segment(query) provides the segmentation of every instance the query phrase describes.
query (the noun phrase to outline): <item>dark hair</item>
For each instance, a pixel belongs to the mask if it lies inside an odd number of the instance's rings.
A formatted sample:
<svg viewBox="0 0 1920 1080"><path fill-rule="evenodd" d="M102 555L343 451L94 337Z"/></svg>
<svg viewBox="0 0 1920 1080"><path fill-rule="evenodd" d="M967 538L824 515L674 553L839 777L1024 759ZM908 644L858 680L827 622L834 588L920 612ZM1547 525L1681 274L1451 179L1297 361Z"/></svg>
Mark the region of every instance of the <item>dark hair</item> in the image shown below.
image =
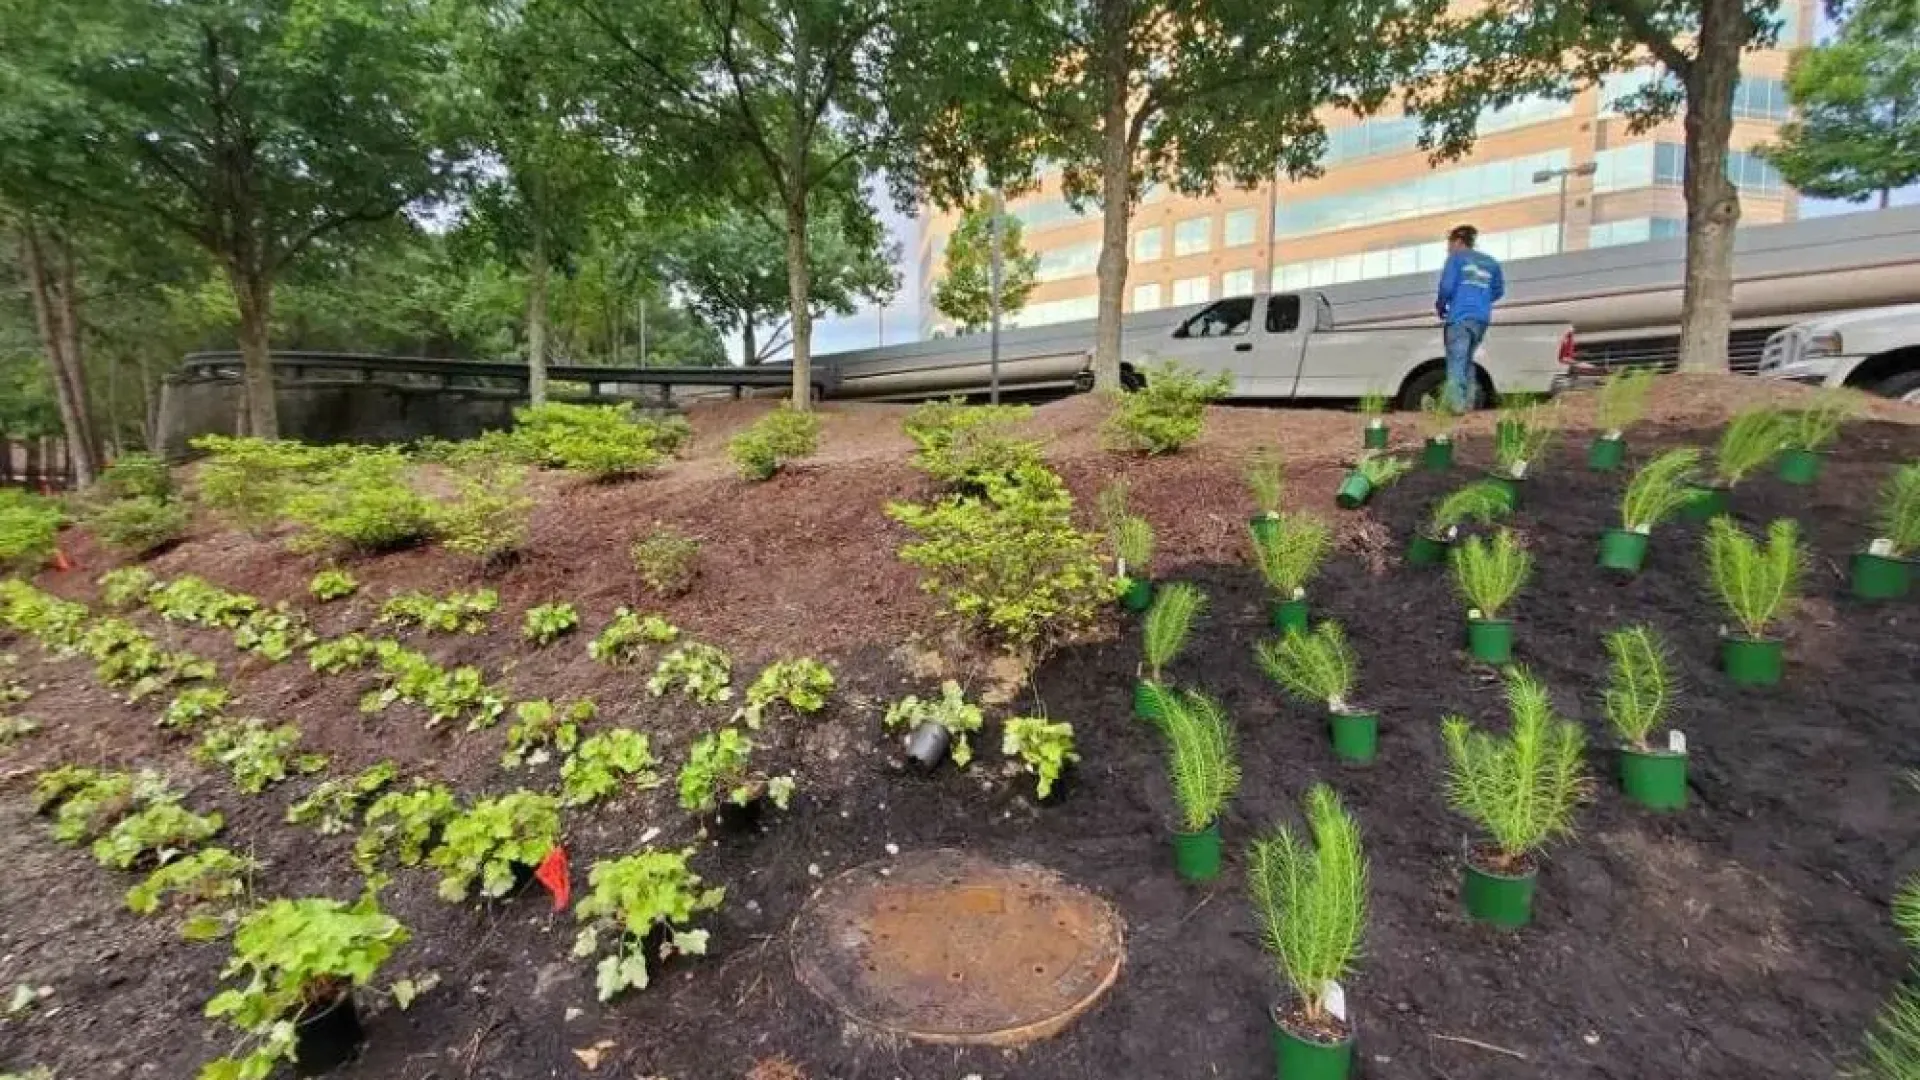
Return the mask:
<svg viewBox="0 0 1920 1080"><path fill-rule="evenodd" d="M1477 228L1471 225L1460 225L1453 228L1448 235L1448 241L1457 241L1472 249L1476 244L1478 233Z"/></svg>

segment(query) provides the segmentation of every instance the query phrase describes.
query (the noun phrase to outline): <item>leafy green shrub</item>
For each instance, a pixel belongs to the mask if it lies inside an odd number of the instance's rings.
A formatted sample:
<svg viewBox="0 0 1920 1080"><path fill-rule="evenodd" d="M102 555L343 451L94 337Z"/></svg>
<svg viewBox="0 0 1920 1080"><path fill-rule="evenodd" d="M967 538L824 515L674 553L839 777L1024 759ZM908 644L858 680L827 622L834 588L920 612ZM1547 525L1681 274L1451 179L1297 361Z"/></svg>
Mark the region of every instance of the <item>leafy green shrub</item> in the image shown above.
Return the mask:
<svg viewBox="0 0 1920 1080"><path fill-rule="evenodd" d="M1799 542L1798 522L1790 518L1778 519L1769 524L1765 548L1729 517L1721 516L1709 521L1705 541L1709 577L1716 592L1749 639L1763 639L1769 626L1789 612L1797 602L1797 592L1803 573L1805 553Z"/></svg>
<svg viewBox="0 0 1920 1080"><path fill-rule="evenodd" d="M97 580L101 591L101 602L110 609L125 610L142 604L155 586L155 577L149 570L139 566L127 566L106 573Z"/></svg>
<svg viewBox="0 0 1920 1080"><path fill-rule="evenodd" d="M921 589L941 599L944 611L968 629L983 631L1014 649L1041 650L1092 623L1118 590L1097 559L1095 536L1078 531L1071 522L1072 497L1058 476L1041 466L1028 465L1009 476L988 478L983 496L948 495L930 506L893 503L887 514L915 532L920 539L900 549L900 558L922 570Z"/></svg>
<svg viewBox="0 0 1920 1080"><path fill-rule="evenodd" d="M42 771L36 775L31 797L34 811L38 814L50 813L78 793L104 778L115 775L84 766L64 765Z"/></svg>
<svg viewBox="0 0 1920 1080"><path fill-rule="evenodd" d="M572 807L588 806L619 791L623 783L630 782L642 788L658 785L659 779L651 770L656 763L647 734L616 727L584 739L563 764L561 772L563 806Z"/></svg>
<svg viewBox="0 0 1920 1080"><path fill-rule="evenodd" d="M199 1080L264 1080L281 1063L294 1061L297 1019L325 1010L356 987L367 985L392 953L410 938L405 928L381 910L371 890L353 907L328 899L275 900L246 918L235 931L234 953L223 974L228 978L245 977L245 985L220 992L206 1006L207 1017L228 1019L245 1035L243 1045L232 1055L207 1064Z"/></svg>
<svg viewBox="0 0 1920 1080"><path fill-rule="evenodd" d="M374 662L378 657L380 645L384 644L399 647L393 641L370 639L359 633L353 632L334 639L318 642L310 648L308 656L311 670L326 674L338 674L345 671L362 669Z"/></svg>
<svg viewBox="0 0 1920 1080"><path fill-rule="evenodd" d="M458 805L452 792L444 786L416 780L407 791L390 791L378 797L368 808L363 819L363 829L355 844L354 863L364 873L372 874L389 854L400 867L420 866L442 826L458 812Z"/></svg>
<svg viewBox="0 0 1920 1080"><path fill-rule="evenodd" d="M164 459L150 453L134 452L122 455L102 471L93 494L108 500L145 499L168 502L174 498L176 491L172 476Z"/></svg>
<svg viewBox="0 0 1920 1080"><path fill-rule="evenodd" d="M188 941L207 941L222 935L237 919L245 903L248 891L247 879L261 867L257 861L219 846L193 852L158 868L127 892L125 903L131 912L145 917L158 913L163 905L181 912L180 934Z"/></svg>
<svg viewBox="0 0 1920 1080"><path fill-rule="evenodd" d="M1907 558L1920 550L1920 461L1899 467L1890 477L1882 491L1880 508L1876 518L1876 526L1881 538L1887 540L1891 546L1890 555Z"/></svg>
<svg viewBox="0 0 1920 1080"><path fill-rule="evenodd" d="M665 527L658 527L632 544L631 555L637 572L643 583L656 594L669 597L683 594L691 588L699 572L698 560L702 542Z"/></svg>
<svg viewBox="0 0 1920 1080"><path fill-rule="evenodd" d="M1206 405L1230 394L1234 387L1233 376L1224 373L1208 379L1199 372L1169 360L1147 366L1142 372L1146 384L1135 392L1118 394L1113 400L1113 408L1101 430L1112 449L1158 455L1176 452L1197 440L1203 432Z"/></svg>
<svg viewBox="0 0 1920 1080"><path fill-rule="evenodd" d="M434 530L447 550L474 560L484 568L496 566L519 551L527 542L534 499L526 494L526 472L521 468L490 459L470 466L456 475L457 497L436 507Z"/></svg>
<svg viewBox="0 0 1920 1080"><path fill-rule="evenodd" d="M422 542L433 534L437 512L436 504L411 486L408 461L399 450L362 448L312 482L295 488L285 499L283 513L303 530L292 542L297 551L348 550L362 552L383 552Z"/></svg>
<svg viewBox="0 0 1920 1080"><path fill-rule="evenodd" d="M441 600L418 590L394 595L382 605L377 620L381 625L396 625L406 628L416 627L439 633L462 633L473 635L484 633L487 628L487 617L499 608L498 594L493 589L482 589L469 593L453 592Z"/></svg>
<svg viewBox="0 0 1920 1080"><path fill-rule="evenodd" d="M58 530L65 522L65 513L53 502L11 489L0 489L0 571L30 574L38 571L54 555Z"/></svg>
<svg viewBox="0 0 1920 1080"><path fill-rule="evenodd" d="M1293 989L1308 1024L1324 1024L1328 1015L1328 987L1349 976L1358 956L1366 920L1368 866L1358 827L1330 786L1317 782L1308 791L1305 804L1308 838L1283 825L1251 846L1247 870L1248 888L1263 930L1263 940L1287 985Z"/></svg>
<svg viewBox="0 0 1920 1080"><path fill-rule="evenodd" d="M1668 648L1658 633L1648 626L1635 626L1608 633L1605 643L1611 662L1609 683L1603 694L1605 711L1615 730L1628 746L1640 751L1650 750L1649 736L1657 729L1665 726L1672 709L1675 693Z"/></svg>
<svg viewBox="0 0 1920 1080"><path fill-rule="evenodd" d="M186 535L190 522L190 511L184 503L144 497L113 500L100 504L86 515L86 526L107 548L128 557L141 558L177 542Z"/></svg>
<svg viewBox="0 0 1920 1080"><path fill-rule="evenodd" d="M772 705L783 702L799 714L810 715L823 709L836 684L834 677L826 665L809 658L779 660L764 668L747 690L742 715L748 727L757 731L762 725L766 710Z"/></svg>
<svg viewBox="0 0 1920 1080"><path fill-rule="evenodd" d="M1610 374L1602 384L1598 394L1597 425L1606 436L1616 438L1644 415L1647 400L1653 385L1655 374L1651 368L1624 367Z"/></svg>
<svg viewBox="0 0 1920 1080"><path fill-rule="evenodd" d="M0 625L33 638L50 651L63 655L73 652L79 647L89 613L85 604L62 600L17 579L0 579Z"/></svg>
<svg viewBox="0 0 1920 1080"><path fill-rule="evenodd" d="M125 870L149 859L152 865L164 864L182 852L210 838L220 830L225 821L220 814L198 815L173 802L162 801L123 817L92 845L92 853L98 862L110 868Z"/></svg>
<svg viewBox="0 0 1920 1080"><path fill-rule="evenodd" d="M1014 717L1007 720L1003 726L1001 751L1003 755L1020 758L1027 771L1036 776L1036 796L1044 800L1050 796L1054 786L1068 764L1079 761L1079 756L1074 749L1074 733L1071 723L1049 721L1043 717Z"/></svg>
<svg viewBox="0 0 1920 1080"><path fill-rule="evenodd" d="M728 443L729 454L745 480L760 481L769 479L790 461L811 456L817 449L820 425L818 415L782 406L735 435Z"/></svg>
<svg viewBox="0 0 1920 1080"><path fill-rule="evenodd" d="M222 716L231 699L227 689L219 685L189 687L177 694L156 722L156 726L168 729L189 729Z"/></svg>
<svg viewBox="0 0 1920 1080"><path fill-rule="evenodd" d="M1557 406L1531 400L1509 404L1503 401L1496 430L1495 457L1499 474L1515 479L1524 479L1532 466L1540 463L1558 431L1559 415Z"/></svg>
<svg viewBox="0 0 1920 1080"><path fill-rule="evenodd" d="M1689 486L1695 479L1701 452L1692 448L1675 448L1664 453L1637 471L1622 495L1621 514L1623 528L1637 532L1648 532L1688 504L1695 497Z"/></svg>
<svg viewBox="0 0 1920 1080"><path fill-rule="evenodd" d="M658 698L678 686L688 698L702 704L717 704L731 699L731 661L724 652L713 646L696 642L690 642L676 648L664 656L647 684L648 691Z"/></svg>
<svg viewBox="0 0 1920 1080"><path fill-rule="evenodd" d="M1303 702L1323 703L1333 712L1345 712L1356 680L1358 657L1339 622L1322 621L1309 632L1290 631L1277 640L1260 642L1256 646L1256 658L1263 671L1286 691Z"/></svg>
<svg viewBox="0 0 1920 1080"><path fill-rule="evenodd" d="M1224 710L1217 702L1195 691L1173 692L1164 696L1160 725L1168 741L1170 782L1180 819L1180 830L1190 833L1203 831L1214 823L1239 786L1241 775L1233 730Z"/></svg>
<svg viewBox="0 0 1920 1080"><path fill-rule="evenodd" d="M1162 683L1164 670L1187 644L1195 624L1207 607L1207 598L1197 587L1185 582L1176 582L1159 589L1143 622L1143 661L1149 682Z"/></svg>
<svg viewBox="0 0 1920 1080"><path fill-rule="evenodd" d="M1245 482L1253 498L1257 514L1262 517L1277 517L1281 511L1284 489L1284 468L1278 452L1270 448L1257 448L1250 457L1244 471Z"/></svg>
<svg viewBox="0 0 1920 1080"><path fill-rule="evenodd" d="M750 759L755 743L735 728L728 727L698 738L691 747L688 759L677 779L679 801L682 808L694 813L708 813L717 809L722 800L732 805L747 806L764 796L782 811L789 806L795 783L791 775L771 777L750 770Z"/></svg>
<svg viewBox="0 0 1920 1080"><path fill-rule="evenodd" d="M238 649L260 655L275 663L285 662L297 650L312 645L317 639L302 616L289 610L285 604L278 604L272 611L260 610L253 612L234 632L234 644Z"/></svg>
<svg viewBox="0 0 1920 1080"><path fill-rule="evenodd" d="M1861 391L1839 388L1817 391L1812 405L1787 414L1783 426L1783 447L1790 449L1821 451L1834 442L1845 424L1859 410L1862 400Z"/></svg>
<svg viewBox="0 0 1920 1080"><path fill-rule="evenodd" d="M545 700L520 702L516 707L517 721L507 731L506 749L501 762L503 769L542 765L550 759L549 748L570 755L579 743L581 728L597 715L597 707L591 699L579 699L560 708Z"/></svg>
<svg viewBox="0 0 1920 1080"><path fill-rule="evenodd" d="M302 734L293 723L271 728L258 718L223 722L211 727L195 752L201 760L227 768L236 787L242 794L257 795L271 785L286 780L292 773L309 774L325 769L328 760L322 755L296 753Z"/></svg>
<svg viewBox="0 0 1920 1080"><path fill-rule="evenodd" d="M80 650L96 662L95 677L105 685L126 690L129 701L136 702L153 693L179 682L212 678L217 672L212 664L189 653L164 651L154 639L136 627L118 618L103 618L93 623L81 636Z"/></svg>
<svg viewBox="0 0 1920 1080"><path fill-rule="evenodd" d="M631 403L595 406L552 402L516 411L514 441L526 459L538 464L580 472L604 482L634 476L655 467L690 437L690 429L681 417L658 421L635 415Z"/></svg>
<svg viewBox="0 0 1920 1080"><path fill-rule="evenodd" d="M536 606L527 610L524 618L523 637L539 646L545 646L577 628L579 621L576 609L569 603L555 603Z"/></svg>
<svg viewBox="0 0 1920 1080"><path fill-rule="evenodd" d="M1013 430L1030 416L1032 408L1022 405L971 406L958 399L951 401L929 401L914 408L902 426L916 447L912 463L943 484L965 490L975 490L991 476L1006 476L1027 465L1042 466L1041 442L1017 438Z"/></svg>
<svg viewBox="0 0 1920 1080"><path fill-rule="evenodd" d="M1427 536L1435 539L1450 540L1460 526L1470 521L1485 525L1504 518L1511 513L1511 504L1504 490L1496 481L1481 480L1471 483L1449 494L1438 503L1430 515L1425 530Z"/></svg>
<svg viewBox="0 0 1920 1080"><path fill-rule="evenodd" d="M1273 595L1284 601L1304 597L1306 585L1318 571L1333 543L1332 531L1323 519L1311 513L1302 511L1277 515L1266 530L1251 530L1257 566Z"/></svg>
<svg viewBox="0 0 1920 1080"><path fill-rule="evenodd" d="M1790 426L1787 416L1776 408L1764 407L1743 411L1734 417L1723 432L1715 454L1715 480L1720 486L1731 487L1773 459L1786 442Z"/></svg>
<svg viewBox="0 0 1920 1080"><path fill-rule="evenodd" d="M194 440L192 446L210 455L197 468L196 483L199 499L232 524L257 534L280 522L290 498L304 487L316 482L355 453L355 448L344 446L312 446L290 441L271 441L244 437L204 436Z"/></svg>
<svg viewBox="0 0 1920 1080"><path fill-rule="evenodd" d="M670 644L679 638L679 629L654 613L643 616L625 607L616 610L615 617L589 645L589 654L593 660L613 666L630 663L650 645Z"/></svg>
<svg viewBox="0 0 1920 1080"><path fill-rule="evenodd" d="M329 602L351 596L358 591L359 584L352 574L345 570L337 568L328 568L317 573L309 583L309 594L321 602Z"/></svg>
<svg viewBox="0 0 1920 1080"><path fill-rule="evenodd" d="M259 601L250 596L229 592L193 575L186 575L169 582L148 593L148 604L166 621L207 628L235 629L260 607Z"/></svg>
<svg viewBox="0 0 1920 1080"><path fill-rule="evenodd" d="M1528 870L1534 854L1556 836L1572 834L1575 807L1587 784L1581 767L1585 736L1582 727L1555 715L1547 690L1522 669L1514 668L1507 673L1507 701L1513 724L1505 738L1475 729L1465 718L1455 715L1444 719L1441 732L1448 761L1447 795L1453 809L1479 824L1493 842L1487 868L1502 874Z"/></svg>
<svg viewBox="0 0 1920 1080"><path fill-rule="evenodd" d="M723 888L701 889L702 880L687 867L693 849L675 853L647 851L617 859L596 862L589 874L589 893L579 904L575 915L585 926L576 939L572 954L580 959L600 953L600 934L612 935L614 952L602 958L596 968L596 987L600 1001L609 1000L624 989L647 987L652 958L645 954L646 945L661 936L659 960L675 954L704 955L708 942L707 931L687 928L699 912L718 908L725 898Z"/></svg>
<svg viewBox="0 0 1920 1080"><path fill-rule="evenodd" d="M323 781L305 797L289 807L284 819L288 824L314 827L323 835L337 835L351 829L366 805L397 779L399 770L391 761L382 761L351 777L342 777Z"/></svg>
<svg viewBox="0 0 1920 1080"><path fill-rule="evenodd" d="M1455 588L1483 620L1495 620L1530 577L1534 560L1509 529L1502 528L1491 540L1477 536L1468 538L1457 550L1452 564Z"/></svg>
<svg viewBox="0 0 1920 1080"><path fill-rule="evenodd" d="M483 896L496 899L507 894L515 884L516 868L532 869L541 863L560 838L559 802L553 797L521 791L479 802L444 822L439 845L428 855L428 864L443 873L438 892L446 902L464 902L477 879Z"/></svg>
<svg viewBox="0 0 1920 1080"><path fill-rule="evenodd" d="M968 703L959 682L947 680L943 684L940 698L924 700L911 695L891 705L883 719L883 727L890 731L897 729L909 734L923 723L936 724L947 730L951 738L951 755L957 767L964 768L972 759L972 749L968 736L983 726L983 714L978 706Z"/></svg>
<svg viewBox="0 0 1920 1080"><path fill-rule="evenodd" d="M0 714L0 751L10 749L16 742L41 730L41 725L30 717Z"/></svg>
<svg viewBox="0 0 1920 1080"><path fill-rule="evenodd" d="M162 777L148 770L135 774L73 766L64 766L37 774L32 796L36 813L53 815L52 835L58 842L73 845L97 838L135 808L175 799Z"/></svg>

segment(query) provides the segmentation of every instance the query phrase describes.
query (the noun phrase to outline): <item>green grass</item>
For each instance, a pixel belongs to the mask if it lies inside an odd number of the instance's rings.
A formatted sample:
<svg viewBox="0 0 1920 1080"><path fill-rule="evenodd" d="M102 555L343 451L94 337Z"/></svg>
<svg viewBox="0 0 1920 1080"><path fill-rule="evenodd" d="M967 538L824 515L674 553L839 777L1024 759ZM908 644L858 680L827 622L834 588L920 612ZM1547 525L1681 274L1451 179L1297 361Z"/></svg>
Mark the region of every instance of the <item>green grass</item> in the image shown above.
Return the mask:
<svg viewBox="0 0 1920 1080"><path fill-rule="evenodd" d="M1333 711L1344 711L1356 680L1358 658L1339 622L1322 621L1309 633L1290 632L1276 640L1256 643L1256 660L1263 671L1286 691L1302 701L1324 703Z"/></svg>
<svg viewBox="0 0 1920 1080"><path fill-rule="evenodd" d="M1607 634L1605 645L1611 661L1609 683L1603 694L1605 712L1614 729L1629 746L1642 751L1652 749L1648 738L1657 730L1667 725L1676 697L1667 644L1656 631L1646 626L1633 626Z"/></svg>
<svg viewBox="0 0 1920 1080"><path fill-rule="evenodd" d="M1776 519L1769 526L1764 544L1752 537L1730 518L1722 515L1709 522L1705 540L1708 574L1713 587L1746 636L1752 639L1764 638L1769 626L1788 612L1794 604L1804 568L1805 554L1799 543L1799 525L1791 518Z"/></svg>
<svg viewBox="0 0 1920 1080"><path fill-rule="evenodd" d="M1206 596L1196 587L1186 582L1174 582L1160 588L1145 618L1143 628L1143 655L1150 682L1160 682L1164 669L1178 654L1188 641L1195 623L1206 607Z"/></svg>
<svg viewBox="0 0 1920 1080"><path fill-rule="evenodd" d="M1493 869L1512 869L1555 837L1571 835L1576 807L1588 784L1581 768L1585 737L1581 727L1555 715L1547 688L1517 667L1507 673L1507 701L1512 723L1505 736L1477 730L1463 716L1448 716L1442 723L1442 740L1448 761L1447 798L1456 811L1479 824L1496 846L1501 864Z"/></svg>
<svg viewBox="0 0 1920 1080"><path fill-rule="evenodd" d="M1191 691L1168 695L1161 724L1169 743L1169 777L1183 832L1201 832L1214 823L1240 784L1241 774L1232 725L1218 701Z"/></svg>
<svg viewBox="0 0 1920 1080"><path fill-rule="evenodd" d="M1688 485L1694 481L1701 454L1695 448L1677 448L1663 453L1638 471L1629 483L1621 499L1621 525L1629 531L1648 530L1666 520L1686 505L1694 496Z"/></svg>
<svg viewBox="0 0 1920 1080"><path fill-rule="evenodd" d="M1269 536L1264 537L1258 532L1252 532L1257 567L1273 594L1281 600L1290 600L1301 594L1324 560L1332 545L1331 529L1324 520L1313 514L1302 511L1280 515Z"/></svg>
<svg viewBox="0 0 1920 1080"><path fill-rule="evenodd" d="M1533 564L1532 556L1523 548L1510 530L1503 528L1492 538L1470 537L1456 549L1452 567L1456 589L1472 608L1478 611L1483 619L1495 620L1529 578Z"/></svg>
<svg viewBox="0 0 1920 1080"><path fill-rule="evenodd" d="M1368 867L1358 826L1329 785L1316 783L1308 791L1305 803L1307 834L1303 836L1284 824L1251 846L1247 874L1249 894L1261 923L1263 941L1287 984L1292 987L1310 1021L1320 1021L1326 1014L1326 985L1347 978L1359 957L1367 913Z"/></svg>

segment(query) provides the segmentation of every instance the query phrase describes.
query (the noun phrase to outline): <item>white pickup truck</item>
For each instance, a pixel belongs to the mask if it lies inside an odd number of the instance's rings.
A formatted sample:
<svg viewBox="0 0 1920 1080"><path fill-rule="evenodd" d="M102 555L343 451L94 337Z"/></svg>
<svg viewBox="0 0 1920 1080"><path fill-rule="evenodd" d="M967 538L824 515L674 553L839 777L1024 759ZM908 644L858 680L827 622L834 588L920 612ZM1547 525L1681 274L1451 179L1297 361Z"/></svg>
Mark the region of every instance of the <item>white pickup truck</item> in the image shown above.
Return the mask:
<svg viewBox="0 0 1920 1080"><path fill-rule="evenodd" d="M1920 403L1920 303L1863 309L1798 323L1773 334L1764 345L1759 375L1815 385L1855 387L1901 401Z"/></svg>
<svg viewBox="0 0 1920 1080"><path fill-rule="evenodd" d="M1356 399L1372 391L1387 394L1402 408L1417 408L1422 399L1445 383L1445 356L1441 326L1338 329L1329 300L1318 291L1234 297L1217 301L1173 325L1160 339L1129 337L1123 366L1123 380L1136 387L1145 379L1140 370L1154 361L1169 360L1207 372L1234 375L1236 399ZM1496 319L1475 357L1484 401L1496 394L1552 392L1570 376L1573 357L1573 328L1567 323L1503 323Z"/></svg>

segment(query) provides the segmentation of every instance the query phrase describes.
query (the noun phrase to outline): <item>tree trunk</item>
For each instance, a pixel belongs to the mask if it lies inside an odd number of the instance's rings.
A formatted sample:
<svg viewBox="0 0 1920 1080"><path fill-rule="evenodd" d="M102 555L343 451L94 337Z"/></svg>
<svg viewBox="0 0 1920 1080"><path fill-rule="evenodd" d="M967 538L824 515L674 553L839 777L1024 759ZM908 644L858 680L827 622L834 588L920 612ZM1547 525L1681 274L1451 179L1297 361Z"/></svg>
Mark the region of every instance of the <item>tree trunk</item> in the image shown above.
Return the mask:
<svg viewBox="0 0 1920 1080"><path fill-rule="evenodd" d="M1686 90L1684 185L1687 212L1686 263L1679 364L1684 372L1727 372L1733 286L1732 260L1736 226L1740 215L1738 192L1727 171L1733 120L1733 95L1739 76L1740 49L1746 38L1740 0L1710 0L1704 5L1700 39Z"/></svg>
<svg viewBox="0 0 1920 1080"><path fill-rule="evenodd" d="M97 442L93 430L80 352L71 253L69 249L50 265L51 249L66 247L57 237L43 235L36 224L30 221L21 223L21 261L28 277L28 289L65 437L68 443L76 487L88 487L98 476Z"/></svg>
<svg viewBox="0 0 1920 1080"><path fill-rule="evenodd" d="M1883 187L1879 192L1879 209L1887 209L1890 205L1890 197L1891 189Z"/></svg>
<svg viewBox="0 0 1920 1080"><path fill-rule="evenodd" d="M1130 4L1124 0L1101 0L1101 23L1103 83L1106 95L1102 125L1102 244L1097 266L1097 324L1093 369L1096 389L1120 389L1121 380L1123 300L1129 262L1129 236L1132 156L1129 135L1129 60Z"/></svg>
<svg viewBox="0 0 1920 1080"><path fill-rule="evenodd" d="M743 355L743 366L750 367L758 366L759 362L753 319L749 316L743 319L742 327Z"/></svg>
<svg viewBox="0 0 1920 1080"><path fill-rule="evenodd" d="M528 350L528 393L530 404L537 407L547 402L547 376L546 353L549 268L542 231L536 227L529 269L527 328Z"/></svg>
<svg viewBox="0 0 1920 1080"><path fill-rule="evenodd" d="M266 272L230 262L228 268L229 282L237 303L239 318L239 345L242 356L244 398L241 415L244 433L260 439L274 440L280 437L270 343L272 308L272 284Z"/></svg>
<svg viewBox="0 0 1920 1080"><path fill-rule="evenodd" d="M787 251L792 352L792 408L801 411L810 410L812 391L810 346L811 342L810 271L807 247L807 216L806 193L796 173L793 181L798 197L790 198L786 209Z"/></svg>

